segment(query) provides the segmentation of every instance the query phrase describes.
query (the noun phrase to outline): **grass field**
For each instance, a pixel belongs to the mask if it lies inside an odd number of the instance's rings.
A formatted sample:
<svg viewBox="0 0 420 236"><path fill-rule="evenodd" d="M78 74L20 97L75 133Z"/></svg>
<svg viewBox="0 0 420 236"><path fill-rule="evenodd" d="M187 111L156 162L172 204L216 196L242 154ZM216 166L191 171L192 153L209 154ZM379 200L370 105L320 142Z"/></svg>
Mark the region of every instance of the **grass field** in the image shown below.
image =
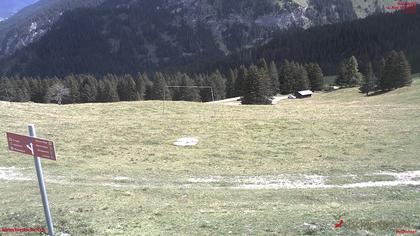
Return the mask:
<svg viewBox="0 0 420 236"><path fill-rule="evenodd" d="M56 231L76 235L296 235L304 234L341 235L395 235L395 229L420 229L420 184L392 185L395 173L417 173L420 169L420 80L416 79L412 86L376 96L364 97L355 88L316 94L312 99L283 101L275 106L233 106L177 102L167 103L166 114L162 115L162 102L142 102L59 106L53 105L0 103L0 131L27 134L27 123L36 123L38 136L56 141L59 161L42 160ZM8 152L5 136L0 141L0 227L44 227L44 217L32 158ZM182 136L195 136L201 141L196 147L180 148L171 144ZM341 216L344 220L343 228L335 229L334 225ZM375 183L371 187L353 187L359 183ZM376 183L390 183L390 186L374 187ZM417 175L410 180L418 183L420 179Z"/></svg>

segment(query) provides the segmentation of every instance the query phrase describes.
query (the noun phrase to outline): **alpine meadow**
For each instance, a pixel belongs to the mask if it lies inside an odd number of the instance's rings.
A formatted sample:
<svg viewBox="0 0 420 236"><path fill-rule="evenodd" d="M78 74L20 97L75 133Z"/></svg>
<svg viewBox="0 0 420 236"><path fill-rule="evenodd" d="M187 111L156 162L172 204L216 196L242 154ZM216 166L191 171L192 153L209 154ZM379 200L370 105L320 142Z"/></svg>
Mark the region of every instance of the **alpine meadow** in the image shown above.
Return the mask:
<svg viewBox="0 0 420 236"><path fill-rule="evenodd" d="M5 0L0 16L0 201L0 235L47 235L51 236L116 235L420 235L420 46L419 1L369 0L183 0L89 0L85 1L47 0L21 1Z"/></svg>

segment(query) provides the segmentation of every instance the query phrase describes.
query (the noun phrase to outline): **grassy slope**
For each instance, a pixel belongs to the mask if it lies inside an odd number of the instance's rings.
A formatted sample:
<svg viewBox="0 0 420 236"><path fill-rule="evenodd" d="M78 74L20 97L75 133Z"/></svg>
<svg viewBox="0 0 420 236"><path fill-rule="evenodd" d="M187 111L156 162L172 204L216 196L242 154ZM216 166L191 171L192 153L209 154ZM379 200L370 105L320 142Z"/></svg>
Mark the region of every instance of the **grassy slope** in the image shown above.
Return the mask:
<svg viewBox="0 0 420 236"><path fill-rule="evenodd" d="M68 186L52 183L47 186L58 231L68 231L75 235L92 234L193 234L253 234L302 234L300 226L305 222L315 222L324 226L323 234L336 234L332 226L339 216L345 216L348 225L339 231L344 234L356 234L358 230L367 230L380 234L393 234L396 228L409 228L420 227L419 187L404 187L365 189L294 190L254 190L163 188L146 187L139 189L125 189L93 186L98 182L118 176L128 176L133 184L183 182L192 177L206 177L214 175L233 176L243 175L316 174L338 177L347 174L367 174L382 171L420 170L418 151L420 147L420 79L411 86L378 96L366 97L351 89L315 95L314 99L286 101L276 106L215 106L207 104L181 103L167 103L166 117L162 115L162 104L158 102L144 102L61 106L49 105L0 103L0 131L26 132L26 123L36 123L39 136L55 140L59 157L57 162L43 161L47 178L58 178L86 184ZM26 227L42 225L43 218L41 202L35 182L3 182L0 186L0 227ZM13 166L27 168L28 173L34 175L33 163L30 159L8 152L4 137L0 142L0 168ZM200 144L192 148L177 148L170 143L184 135L192 135L200 139Z"/></svg>

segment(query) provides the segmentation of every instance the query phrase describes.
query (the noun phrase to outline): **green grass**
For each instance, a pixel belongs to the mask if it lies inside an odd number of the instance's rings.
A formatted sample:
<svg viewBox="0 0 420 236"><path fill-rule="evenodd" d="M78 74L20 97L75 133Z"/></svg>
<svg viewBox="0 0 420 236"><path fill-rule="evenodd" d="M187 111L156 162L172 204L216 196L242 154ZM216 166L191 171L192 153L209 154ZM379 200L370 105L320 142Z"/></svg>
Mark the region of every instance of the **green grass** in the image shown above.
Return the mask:
<svg viewBox="0 0 420 236"><path fill-rule="evenodd" d="M265 176L313 174L327 176L332 184L390 180L386 177L369 177L370 174L386 171L409 171L420 170L419 154L420 146L420 80L415 80L412 86L376 96L366 97L359 93L356 88L316 94L312 99L284 101L275 106L230 106L177 102L167 104L166 115L162 115L162 102L141 102L106 104L87 104L63 106L49 105L0 103L0 132L10 131L26 134L28 123L35 123L39 137L55 140L58 153L58 162L43 160L46 178L67 182L63 184L55 182L46 183L57 231L80 235L192 235L256 235L301 234L308 233L300 226L304 223L316 223L321 229L315 233L326 235L357 235L359 230L367 230L378 235L394 235L396 229L413 229L420 226L420 187L398 187L351 189L240 190L227 187L215 188L185 186L189 178L252 176ZM43 226L44 218L37 184L33 181L18 182L1 180L0 191L0 227L24 227ZM35 178L32 158L8 152L5 137L0 142L0 167L28 168L20 171ZM198 146L187 148L174 147L171 143L185 135L197 137L200 141ZM345 227L337 231L332 227L341 216L345 218ZM109 182L142 187L124 188L102 185ZM354 180L343 179L343 175L363 176ZM129 179L113 180L118 175Z"/></svg>

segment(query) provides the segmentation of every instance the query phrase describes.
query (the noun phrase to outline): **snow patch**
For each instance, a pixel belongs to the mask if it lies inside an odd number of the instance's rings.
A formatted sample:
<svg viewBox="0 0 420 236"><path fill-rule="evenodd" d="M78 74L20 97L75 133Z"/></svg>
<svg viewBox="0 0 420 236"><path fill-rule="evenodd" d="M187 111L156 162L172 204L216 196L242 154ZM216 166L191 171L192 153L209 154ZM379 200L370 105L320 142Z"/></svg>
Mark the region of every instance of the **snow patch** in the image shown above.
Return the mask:
<svg viewBox="0 0 420 236"><path fill-rule="evenodd" d="M0 167L0 180L11 181L29 181L34 179L25 176L21 173L18 171L23 169L14 167Z"/></svg>
<svg viewBox="0 0 420 236"><path fill-rule="evenodd" d="M29 32L31 32L36 31L36 30L38 26L37 22L32 22L30 28L29 27Z"/></svg>
<svg viewBox="0 0 420 236"><path fill-rule="evenodd" d="M181 147L188 146L193 146L197 145L199 141L198 140L197 138L191 137L184 137L179 139L175 142L174 143L175 146L183 146Z"/></svg>
<svg viewBox="0 0 420 236"><path fill-rule="evenodd" d="M120 181L126 180L130 180L130 178L128 177L121 176L117 176L113 178L113 180Z"/></svg>

